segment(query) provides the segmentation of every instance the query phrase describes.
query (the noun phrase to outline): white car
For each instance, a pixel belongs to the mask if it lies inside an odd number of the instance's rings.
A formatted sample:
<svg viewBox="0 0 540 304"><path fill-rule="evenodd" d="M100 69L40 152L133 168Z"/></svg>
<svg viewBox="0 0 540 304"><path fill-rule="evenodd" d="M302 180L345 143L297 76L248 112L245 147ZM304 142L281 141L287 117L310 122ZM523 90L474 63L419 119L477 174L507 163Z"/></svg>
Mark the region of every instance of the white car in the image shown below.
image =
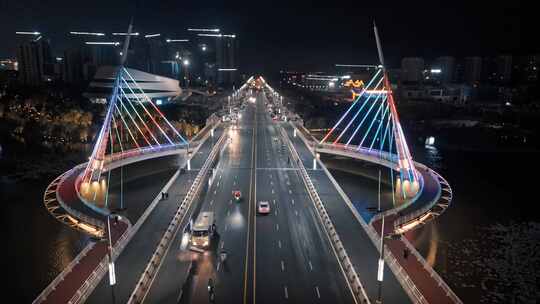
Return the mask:
<svg viewBox="0 0 540 304"><path fill-rule="evenodd" d="M269 214L270 212L270 205L268 201L259 201L258 206L258 213L261 214Z"/></svg>

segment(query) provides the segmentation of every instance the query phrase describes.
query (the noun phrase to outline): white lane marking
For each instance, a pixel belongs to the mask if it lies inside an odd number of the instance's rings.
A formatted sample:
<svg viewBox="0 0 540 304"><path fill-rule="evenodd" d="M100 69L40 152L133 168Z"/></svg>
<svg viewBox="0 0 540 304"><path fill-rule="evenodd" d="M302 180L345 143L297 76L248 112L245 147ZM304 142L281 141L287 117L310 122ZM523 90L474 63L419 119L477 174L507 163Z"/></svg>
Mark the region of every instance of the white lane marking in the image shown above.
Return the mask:
<svg viewBox="0 0 540 304"><path fill-rule="evenodd" d="M317 292L317 297L320 298L320 293L318 287L319 286L315 286L316 294Z"/></svg>
<svg viewBox="0 0 540 304"><path fill-rule="evenodd" d="M273 204L275 205L276 204L276 200L274 198L273 200Z"/></svg>
<svg viewBox="0 0 540 304"><path fill-rule="evenodd" d="M288 292L286 284L284 287L284 293L285 299L288 299Z"/></svg>
<svg viewBox="0 0 540 304"><path fill-rule="evenodd" d="M295 210L295 215L298 216L298 212L299 211Z"/></svg>
<svg viewBox="0 0 540 304"><path fill-rule="evenodd" d="M232 198L229 202L230 206L232 203Z"/></svg>
<svg viewBox="0 0 540 304"><path fill-rule="evenodd" d="M236 181L235 182L234 180L233 185L236 185Z"/></svg>
<svg viewBox="0 0 540 304"><path fill-rule="evenodd" d="M289 181L286 182L286 183L289 187L291 185Z"/></svg>
<svg viewBox="0 0 540 304"><path fill-rule="evenodd" d="M228 225L225 226L225 231L229 230L228 229Z"/></svg>
<svg viewBox="0 0 540 304"><path fill-rule="evenodd" d="M213 205L213 202L215 201L211 200L210 203L210 205Z"/></svg>
<svg viewBox="0 0 540 304"><path fill-rule="evenodd" d="M217 190L215 190L214 193L215 195L217 192Z"/></svg>
<svg viewBox="0 0 540 304"><path fill-rule="evenodd" d="M271 193L274 194L274 189L272 189Z"/></svg>
<svg viewBox="0 0 540 304"><path fill-rule="evenodd" d="M291 200L292 205L296 204L295 203L294 199Z"/></svg>
<svg viewBox="0 0 540 304"><path fill-rule="evenodd" d="M283 273L285 270L285 265L283 260L281 260L281 267Z"/></svg>
<svg viewBox="0 0 540 304"><path fill-rule="evenodd" d="M221 247L222 250L224 247L224 241L222 241L221 244L220 248Z"/></svg>
<svg viewBox="0 0 540 304"><path fill-rule="evenodd" d="M311 261L308 262L310 269L310 271L313 271L313 267Z"/></svg>
<svg viewBox="0 0 540 304"><path fill-rule="evenodd" d="M217 266L217 271L219 271L221 263L219 260Z"/></svg>
<svg viewBox="0 0 540 304"><path fill-rule="evenodd" d="M222 177L222 175L220 175L219 178L220 180Z"/></svg>
<svg viewBox="0 0 540 304"><path fill-rule="evenodd" d="M292 190L290 188L289 190L289 194L292 194Z"/></svg>
<svg viewBox="0 0 540 304"><path fill-rule="evenodd" d="M276 209L275 212L276 217L278 213Z"/></svg>
<svg viewBox="0 0 540 304"><path fill-rule="evenodd" d="M276 230L279 231L279 224L276 224Z"/></svg>
<svg viewBox="0 0 540 304"><path fill-rule="evenodd" d="M218 179L217 186L215 187L219 187L220 181Z"/></svg>
<svg viewBox="0 0 540 304"><path fill-rule="evenodd" d="M281 242L279 239L278 241L278 246L281 250L282 246Z"/></svg>
<svg viewBox="0 0 540 304"><path fill-rule="evenodd" d="M230 210L227 211L227 216L230 216Z"/></svg>
<svg viewBox="0 0 540 304"><path fill-rule="evenodd" d="M271 180L272 176L272 175L270 174L269 176Z"/></svg>
<svg viewBox="0 0 540 304"><path fill-rule="evenodd" d="M271 181L270 184L273 185L273 181Z"/></svg>

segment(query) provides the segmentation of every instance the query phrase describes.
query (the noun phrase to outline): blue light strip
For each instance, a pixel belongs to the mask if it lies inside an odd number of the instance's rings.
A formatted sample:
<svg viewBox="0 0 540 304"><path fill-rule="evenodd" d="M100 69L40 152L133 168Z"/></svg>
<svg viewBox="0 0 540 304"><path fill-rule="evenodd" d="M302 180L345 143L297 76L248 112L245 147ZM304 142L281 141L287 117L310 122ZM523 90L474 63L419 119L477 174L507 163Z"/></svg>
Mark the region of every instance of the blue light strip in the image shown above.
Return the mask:
<svg viewBox="0 0 540 304"><path fill-rule="evenodd" d="M385 110L382 115L380 120L379 125L377 129L374 137L370 145L369 150L373 150L372 149L376 140L379 136L379 134L387 113L388 113L389 109L389 107L387 103L385 109Z"/></svg>
<svg viewBox="0 0 540 304"><path fill-rule="evenodd" d="M139 114L138 112L133 105L133 104L129 99L125 93L125 92L121 87L121 86L119 87L123 95L128 102L127 102L131 107L135 113L146 129L150 134L158 146L159 145L161 144L159 142L149 128L148 126Z"/></svg>
<svg viewBox="0 0 540 304"><path fill-rule="evenodd" d="M385 99L383 96L383 99L380 104L379 108L375 114L373 119L372 119L367 131L364 135L362 139L357 148L358 151L362 145L369 134L375 122L377 117L381 111L383 107Z"/></svg>
<svg viewBox="0 0 540 304"><path fill-rule="evenodd" d="M348 114L354 107L372 83L382 70L380 68L377 72L369 82L367 86L362 90L357 98L352 104L349 108L332 128L331 131L320 141L321 145L339 125Z"/></svg>
<svg viewBox="0 0 540 304"><path fill-rule="evenodd" d="M384 135L382 142L381 142L379 150L383 151L385 140L386 142L386 137L388 136L389 132L389 127L392 122L392 113L390 112L387 123L385 128ZM389 147L389 152L391 149L391 147Z"/></svg>
<svg viewBox="0 0 540 304"><path fill-rule="evenodd" d="M111 171L113 170L108 170L107 185L105 196L105 207L108 207L109 185L110 183L110 179ZM111 146L111 150L110 154L113 154L113 141L111 129L109 127L109 134Z"/></svg>
<svg viewBox="0 0 540 304"><path fill-rule="evenodd" d="M183 142L187 144L188 143L186 139L178 132L166 118L162 115L165 121L169 126L180 138ZM126 73L134 83L136 86L143 94L149 101L150 99L138 84L129 73L126 68L123 68Z"/></svg>
<svg viewBox="0 0 540 304"><path fill-rule="evenodd" d="M359 109L347 125L343 131L342 129L342 131L334 142L334 143L338 142L351 125L355 120L365 106L371 98L373 95L374 94L369 94L369 95L365 101L364 101ZM381 84L383 79L380 80L375 87L376 88Z"/></svg>
<svg viewBox="0 0 540 304"><path fill-rule="evenodd" d="M118 139L119 144L121 152L123 152L124 151L120 135L118 131L118 129L116 121L113 115L113 123L115 127L116 135Z"/></svg>
<svg viewBox="0 0 540 304"><path fill-rule="evenodd" d="M143 137L145 141L146 141L148 145L152 146L152 145L148 139L146 137L130 113L127 108L124 104L123 100L120 101L121 106L125 111L135 126L136 128Z"/></svg>
<svg viewBox="0 0 540 304"><path fill-rule="evenodd" d="M140 149L140 147L138 143L134 137L129 127L129 126L124 119L124 118L121 112L117 106L115 103L115 106L117 112L118 112L120 117L122 121L126 127L126 128L132 139L137 147L138 148Z"/></svg>
<svg viewBox="0 0 540 304"><path fill-rule="evenodd" d="M358 125L353 133L350 137L346 144L346 146L348 146L361 127L369 115L374 106L377 102L381 95L379 94L377 94L377 96L375 100L373 102L368 110L365 114L359 125Z"/></svg>
<svg viewBox="0 0 540 304"><path fill-rule="evenodd" d="M164 136L169 142L169 143L173 144L173 142L170 138L166 133L153 118L151 114L148 110L144 105L144 104L135 93L131 87L129 85L126 80L122 78L127 87L135 97L137 101L142 107L143 109L146 113L151 119L161 132Z"/></svg>

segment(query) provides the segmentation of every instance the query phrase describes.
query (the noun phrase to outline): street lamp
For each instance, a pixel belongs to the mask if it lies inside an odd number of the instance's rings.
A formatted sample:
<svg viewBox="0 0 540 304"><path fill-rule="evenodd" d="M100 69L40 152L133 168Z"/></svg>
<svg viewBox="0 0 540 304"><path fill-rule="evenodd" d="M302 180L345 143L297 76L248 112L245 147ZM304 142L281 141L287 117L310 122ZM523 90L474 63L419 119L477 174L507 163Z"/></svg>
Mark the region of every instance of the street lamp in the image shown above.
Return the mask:
<svg viewBox="0 0 540 304"><path fill-rule="evenodd" d="M184 59L183 62L182 62L185 68L185 78L186 88L190 87L189 86L189 81L188 66L190 65L190 61L188 59Z"/></svg>
<svg viewBox="0 0 540 304"><path fill-rule="evenodd" d="M109 261L108 265L109 275L109 283L111 287L112 300L113 304L117 302L115 302L115 297L114 286L116 283L115 271L115 267L112 255L112 241L111 232L110 217L114 215L113 213L109 213L107 217L108 243L108 255Z"/></svg>
<svg viewBox="0 0 540 304"><path fill-rule="evenodd" d="M190 171L191 169L191 162L190 164L191 156L191 152L189 150L189 142L187 142L187 170Z"/></svg>

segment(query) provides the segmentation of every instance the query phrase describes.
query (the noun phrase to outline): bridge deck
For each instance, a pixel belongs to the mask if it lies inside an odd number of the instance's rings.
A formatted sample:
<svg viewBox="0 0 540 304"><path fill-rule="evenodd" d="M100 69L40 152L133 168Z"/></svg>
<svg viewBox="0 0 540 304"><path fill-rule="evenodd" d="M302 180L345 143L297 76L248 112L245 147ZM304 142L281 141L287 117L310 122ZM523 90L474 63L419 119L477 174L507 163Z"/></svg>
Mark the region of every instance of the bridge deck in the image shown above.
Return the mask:
<svg viewBox="0 0 540 304"><path fill-rule="evenodd" d="M97 242L85 255L81 257L78 263L74 265L74 266L70 272L66 274L62 281L61 280L42 303L68 303L93 272L107 254L107 243L103 242ZM128 225L121 221L116 224L111 225L111 230L113 245L117 242L121 235L125 232Z"/></svg>
<svg viewBox="0 0 540 304"><path fill-rule="evenodd" d="M141 226L139 231L133 237L116 261L116 268L117 284L115 288L115 293L117 302L122 303L126 303L129 298L154 251L166 230L179 204L183 199L192 183L198 168L200 168L210 152L212 144L212 140L208 139L193 157L191 163L193 170L179 175L174 181L168 191L170 195L168 199L158 203L154 208ZM104 277L89 297L86 303L111 303L111 292L108 284L108 280ZM216 138L220 137L223 131L220 127L216 132ZM159 195L159 191L152 193L153 196ZM149 162L150 167L153 162Z"/></svg>
<svg viewBox="0 0 540 304"><path fill-rule="evenodd" d="M308 172L319 194L343 244L352 261L367 294L369 298L373 301L377 298L378 287L377 276L377 261L379 257L379 253L361 224L357 220L330 180L322 170L309 170ZM411 301L397 279L387 266L385 269L385 278L383 290L384 301L388 303L411 303ZM287 124L283 124L284 128L289 136L301 158L306 168L312 168L313 157L309 149L299 137L293 137L293 128Z"/></svg>
<svg viewBox="0 0 540 304"><path fill-rule="evenodd" d="M429 265L426 265L425 261L418 253L415 248L411 246L408 240L400 240L386 239L385 243L401 267L405 270L425 299L429 303L460 303L460 300L454 295L449 293L445 286L438 281L439 277ZM424 176L424 184L423 191L419 196L415 202L400 212L404 214L412 213L420 209L438 199L440 186L437 179L432 176L429 172L423 169L419 168L419 172ZM303 161L309 166L311 166L313 156L303 141L299 138L292 138L292 127L288 126L287 130L296 147L300 151L304 151ZM385 236L390 235L394 230L394 221L399 216L395 215L385 217ZM379 220L371 223L376 232L378 237L380 237L381 221ZM406 259L404 256L404 252L407 247L412 252ZM351 200L359 199L356 197L350 197L351 193L346 193ZM321 175L316 173L317 171L311 171L312 176ZM387 284L387 277L385 272L385 279L384 283ZM329 212L332 210L332 206L330 206ZM387 290L386 284L384 289Z"/></svg>

